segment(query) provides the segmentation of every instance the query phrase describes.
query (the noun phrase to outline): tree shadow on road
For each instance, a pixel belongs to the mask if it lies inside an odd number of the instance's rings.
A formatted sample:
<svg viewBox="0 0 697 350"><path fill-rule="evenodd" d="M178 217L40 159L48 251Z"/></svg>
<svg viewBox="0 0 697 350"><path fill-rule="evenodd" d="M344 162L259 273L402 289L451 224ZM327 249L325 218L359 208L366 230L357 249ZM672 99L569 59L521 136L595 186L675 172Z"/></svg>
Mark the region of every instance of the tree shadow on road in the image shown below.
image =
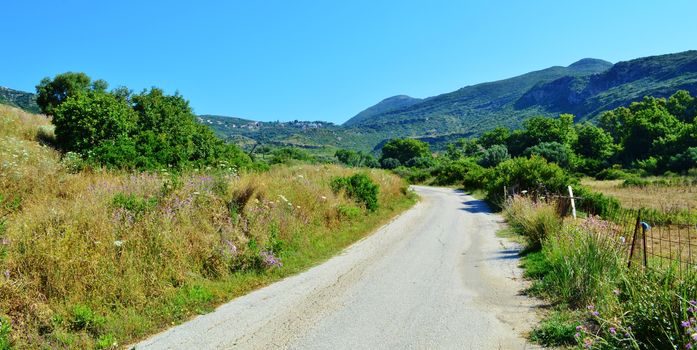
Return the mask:
<svg viewBox="0 0 697 350"><path fill-rule="evenodd" d="M490 214L491 210L487 204L483 201L479 200L468 200L461 203L465 206L460 210L466 211L472 213L481 213Z"/></svg>

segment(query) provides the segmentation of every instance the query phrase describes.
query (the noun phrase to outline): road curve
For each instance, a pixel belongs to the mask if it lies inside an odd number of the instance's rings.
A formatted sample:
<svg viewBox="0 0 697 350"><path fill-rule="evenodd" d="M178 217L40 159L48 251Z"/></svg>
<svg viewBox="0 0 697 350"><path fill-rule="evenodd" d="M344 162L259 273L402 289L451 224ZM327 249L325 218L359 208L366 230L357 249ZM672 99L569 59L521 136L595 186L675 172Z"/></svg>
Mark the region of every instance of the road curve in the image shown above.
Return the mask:
<svg viewBox="0 0 697 350"><path fill-rule="evenodd" d="M532 348L521 335L536 321L533 301L519 295L522 283L517 265L517 251L514 245L495 236L502 218L491 213L484 203L455 190L450 189L414 186L421 199L417 205L371 235L348 248L339 255L316 267L238 298L212 312L170 329L136 345L137 350L168 349L526 349Z"/></svg>

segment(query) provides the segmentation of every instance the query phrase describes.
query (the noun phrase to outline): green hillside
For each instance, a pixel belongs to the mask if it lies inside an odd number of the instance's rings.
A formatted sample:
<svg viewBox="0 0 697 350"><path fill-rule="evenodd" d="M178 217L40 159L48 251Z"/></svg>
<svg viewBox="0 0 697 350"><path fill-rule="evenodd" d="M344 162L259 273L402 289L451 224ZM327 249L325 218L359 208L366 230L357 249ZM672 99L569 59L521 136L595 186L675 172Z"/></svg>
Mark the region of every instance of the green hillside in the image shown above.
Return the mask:
<svg viewBox="0 0 697 350"><path fill-rule="evenodd" d="M424 100L404 95L399 95L387 98L357 114L357 115L347 121L344 125L349 127L353 124L357 124L363 121L368 120L377 115L385 113L397 111L412 106Z"/></svg>
<svg viewBox="0 0 697 350"><path fill-rule="evenodd" d="M0 104L4 104L20 108L33 113L39 113L39 107L36 103L36 99L34 94L32 93L15 90L8 88L0 86Z"/></svg>

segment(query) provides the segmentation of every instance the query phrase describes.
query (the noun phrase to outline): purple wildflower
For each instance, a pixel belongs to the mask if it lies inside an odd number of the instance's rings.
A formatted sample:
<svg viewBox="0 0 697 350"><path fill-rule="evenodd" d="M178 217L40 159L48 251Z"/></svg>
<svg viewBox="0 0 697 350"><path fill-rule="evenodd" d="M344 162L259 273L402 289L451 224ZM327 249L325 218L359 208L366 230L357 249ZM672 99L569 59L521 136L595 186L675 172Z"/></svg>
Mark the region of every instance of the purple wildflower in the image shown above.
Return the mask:
<svg viewBox="0 0 697 350"><path fill-rule="evenodd" d="M616 328L614 327L610 327L609 330L610 333L614 335L616 334Z"/></svg>
<svg viewBox="0 0 697 350"><path fill-rule="evenodd" d="M270 268L275 267L282 267L283 265L281 261L275 256L274 255L272 251L261 251L260 254L262 258L265 265Z"/></svg>
<svg viewBox="0 0 697 350"><path fill-rule="evenodd" d="M693 347L692 343L687 343L685 346L686 349L692 349Z"/></svg>
<svg viewBox="0 0 697 350"><path fill-rule="evenodd" d="M691 326L691 325L690 321L683 321L682 320L681 325L683 328L687 328Z"/></svg>

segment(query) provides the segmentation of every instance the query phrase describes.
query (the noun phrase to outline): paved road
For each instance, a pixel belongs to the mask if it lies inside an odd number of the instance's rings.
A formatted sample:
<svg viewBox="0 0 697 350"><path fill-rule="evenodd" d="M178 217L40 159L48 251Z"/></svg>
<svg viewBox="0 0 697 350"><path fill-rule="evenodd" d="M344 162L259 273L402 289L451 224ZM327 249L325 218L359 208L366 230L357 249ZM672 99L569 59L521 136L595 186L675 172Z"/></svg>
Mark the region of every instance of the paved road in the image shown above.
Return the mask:
<svg viewBox="0 0 697 350"><path fill-rule="evenodd" d="M521 337L534 321L533 302L518 294L522 284L514 245L494 236L502 218L491 213L484 203L451 189L424 187L414 187L422 199L416 206L376 232L323 264L234 300L212 312L168 330L136 345L137 349L415 349L519 349L532 348Z"/></svg>

